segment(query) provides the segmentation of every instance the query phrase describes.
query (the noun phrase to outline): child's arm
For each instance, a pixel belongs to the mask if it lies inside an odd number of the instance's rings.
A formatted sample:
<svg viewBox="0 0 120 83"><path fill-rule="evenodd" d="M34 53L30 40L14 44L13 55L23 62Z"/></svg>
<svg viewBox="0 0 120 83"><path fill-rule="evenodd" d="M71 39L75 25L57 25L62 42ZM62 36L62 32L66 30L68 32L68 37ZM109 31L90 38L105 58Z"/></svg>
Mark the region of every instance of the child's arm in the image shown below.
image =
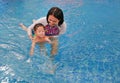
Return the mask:
<svg viewBox="0 0 120 83"><path fill-rule="evenodd" d="M33 55L34 51L35 44L36 44L34 40L33 39L30 51L30 55Z"/></svg>
<svg viewBox="0 0 120 83"><path fill-rule="evenodd" d="M23 24L21 23L19 24L21 28L27 32L28 30L28 28ZM32 41L33 38L32 35L29 35L29 37Z"/></svg>
<svg viewBox="0 0 120 83"><path fill-rule="evenodd" d="M22 23L19 24L22 29L26 31L27 31L27 27Z"/></svg>

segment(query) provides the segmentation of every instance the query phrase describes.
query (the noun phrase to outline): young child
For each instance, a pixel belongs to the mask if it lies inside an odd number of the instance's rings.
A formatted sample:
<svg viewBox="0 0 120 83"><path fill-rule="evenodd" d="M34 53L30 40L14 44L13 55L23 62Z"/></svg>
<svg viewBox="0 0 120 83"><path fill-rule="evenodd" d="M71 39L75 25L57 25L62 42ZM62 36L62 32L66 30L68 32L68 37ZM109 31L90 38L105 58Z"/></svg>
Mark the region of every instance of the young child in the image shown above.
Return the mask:
<svg viewBox="0 0 120 83"><path fill-rule="evenodd" d="M36 43L43 43L47 42L51 43L51 41L48 36L45 36L45 28L43 24L39 23L35 25L33 29L34 30L34 34L32 39L32 43L30 51L30 55L33 55L34 51L34 50ZM25 25L21 24L19 25L26 31L27 31L27 27Z"/></svg>

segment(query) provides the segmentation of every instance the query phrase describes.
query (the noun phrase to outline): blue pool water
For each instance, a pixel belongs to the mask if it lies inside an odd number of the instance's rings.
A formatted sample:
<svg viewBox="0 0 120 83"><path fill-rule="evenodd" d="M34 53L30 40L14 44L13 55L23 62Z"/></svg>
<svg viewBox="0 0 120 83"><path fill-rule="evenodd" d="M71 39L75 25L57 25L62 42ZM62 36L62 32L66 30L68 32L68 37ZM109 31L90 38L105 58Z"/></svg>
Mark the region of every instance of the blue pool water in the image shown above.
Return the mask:
<svg viewBox="0 0 120 83"><path fill-rule="evenodd" d="M46 0L42 1L38 0L0 0L0 83L120 83L120 26L120 0L63 0L65 1L59 0ZM41 55L39 50L39 46L36 46L34 56L30 57L29 53L31 42L27 35L27 33L20 28L19 25L21 22L28 26L32 23L32 19L37 19L41 17L46 16L47 12L52 6L57 6L61 8L64 12L65 20L67 24L67 30L65 34L59 37L59 51L53 62L49 58ZM50 45L46 44L48 55L50 50ZM54 74L50 73L54 70Z"/></svg>

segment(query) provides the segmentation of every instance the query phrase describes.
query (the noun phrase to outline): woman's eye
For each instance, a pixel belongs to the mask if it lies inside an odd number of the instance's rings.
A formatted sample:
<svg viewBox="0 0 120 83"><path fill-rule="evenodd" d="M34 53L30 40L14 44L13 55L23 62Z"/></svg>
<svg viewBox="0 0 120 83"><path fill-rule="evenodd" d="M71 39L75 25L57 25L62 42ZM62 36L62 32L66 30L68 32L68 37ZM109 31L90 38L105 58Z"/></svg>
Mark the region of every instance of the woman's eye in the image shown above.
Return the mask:
<svg viewBox="0 0 120 83"><path fill-rule="evenodd" d="M49 21L56 22L56 21L50 19Z"/></svg>

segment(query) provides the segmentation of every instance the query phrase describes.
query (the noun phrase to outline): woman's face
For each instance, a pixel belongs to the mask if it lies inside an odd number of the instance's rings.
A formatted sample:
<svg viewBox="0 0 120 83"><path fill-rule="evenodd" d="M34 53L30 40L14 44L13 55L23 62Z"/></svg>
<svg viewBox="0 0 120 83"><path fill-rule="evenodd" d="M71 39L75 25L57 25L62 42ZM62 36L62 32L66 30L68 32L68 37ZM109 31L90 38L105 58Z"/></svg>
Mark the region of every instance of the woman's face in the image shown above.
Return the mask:
<svg viewBox="0 0 120 83"><path fill-rule="evenodd" d="M59 21L59 20L52 15L49 15L48 20L50 26L53 26L58 25Z"/></svg>

